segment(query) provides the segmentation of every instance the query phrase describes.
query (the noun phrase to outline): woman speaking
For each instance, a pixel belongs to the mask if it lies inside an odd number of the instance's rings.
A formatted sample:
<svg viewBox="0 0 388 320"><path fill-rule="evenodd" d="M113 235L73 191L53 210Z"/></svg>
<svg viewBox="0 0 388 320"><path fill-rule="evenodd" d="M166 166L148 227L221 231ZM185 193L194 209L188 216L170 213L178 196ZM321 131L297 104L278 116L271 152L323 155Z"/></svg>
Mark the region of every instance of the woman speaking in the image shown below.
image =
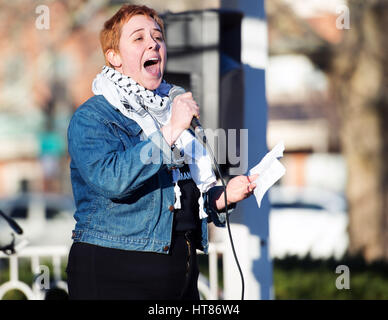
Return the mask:
<svg viewBox="0 0 388 320"><path fill-rule="evenodd" d="M196 249L208 251L207 224L211 222L218 226L224 226L226 216L223 189L216 185L216 180L207 151L188 130L193 117L199 117L199 109L190 92L180 94L171 101L169 94L173 86L163 80L167 57L163 22L154 10L145 6L125 5L111 18L105 22L100 38L106 64L93 81L92 89L95 95L78 108L72 118L68 130L68 146L71 159L70 167L73 192L76 205L75 218L76 222L67 269L70 299L199 299L197 284L199 274L196 256ZM228 206L249 197L255 188L253 181L257 176L236 176L227 185Z"/></svg>

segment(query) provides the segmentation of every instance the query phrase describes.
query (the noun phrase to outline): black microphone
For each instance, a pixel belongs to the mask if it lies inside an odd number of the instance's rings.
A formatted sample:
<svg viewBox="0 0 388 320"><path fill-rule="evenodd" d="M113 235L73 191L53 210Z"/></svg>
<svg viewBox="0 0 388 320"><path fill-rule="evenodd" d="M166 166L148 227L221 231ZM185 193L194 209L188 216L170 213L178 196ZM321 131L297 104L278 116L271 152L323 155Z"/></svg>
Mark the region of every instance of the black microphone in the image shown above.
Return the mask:
<svg viewBox="0 0 388 320"><path fill-rule="evenodd" d="M192 120L191 121L191 127L192 129L203 142L206 143L206 138L204 130L199 121L198 118L193 116ZM181 87L177 86L173 86L170 90L169 93L169 97L172 102L177 96L185 93L186 91Z"/></svg>
<svg viewBox="0 0 388 320"><path fill-rule="evenodd" d="M2 216L8 223L11 228L18 234L23 234L23 230L22 229L13 219L9 217L0 210L0 216Z"/></svg>

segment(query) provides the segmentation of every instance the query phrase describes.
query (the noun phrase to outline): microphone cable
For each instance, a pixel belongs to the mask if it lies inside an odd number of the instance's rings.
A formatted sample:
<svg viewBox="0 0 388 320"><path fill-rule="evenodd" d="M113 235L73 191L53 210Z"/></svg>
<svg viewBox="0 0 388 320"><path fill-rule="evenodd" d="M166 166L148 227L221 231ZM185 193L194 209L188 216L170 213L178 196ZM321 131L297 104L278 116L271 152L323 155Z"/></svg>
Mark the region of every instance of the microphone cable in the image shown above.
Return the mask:
<svg viewBox="0 0 388 320"><path fill-rule="evenodd" d="M224 191L224 195L226 218L226 223L230 242L234 258L240 275L242 288L241 300L244 300L245 283L244 278L235 249L230 226L229 215L227 202L227 198L226 185L220 170L219 166L212 150L210 146L207 142L207 140L202 128L201 126L201 130L196 130L194 127L194 132L204 146L210 153L215 167L219 175ZM169 95L172 102L176 96L185 92L182 88L178 87L174 87L177 88L175 93ZM159 126L159 128L163 125L150 113L143 103L141 103L142 108L146 111Z"/></svg>
<svg viewBox="0 0 388 320"><path fill-rule="evenodd" d="M213 151L210 146L207 142L206 136L203 134L199 135L199 134L196 129L195 131L200 138L199 140L202 141L202 142L211 155L214 165L215 166L220 178L224 191L225 210L226 214L226 223L230 242L234 258L240 275L242 288L241 291L241 300L244 300L245 282L243 273L237 256L231 232L229 217L228 207L227 202L227 198L226 185L223 177L220 170L219 166L215 157Z"/></svg>

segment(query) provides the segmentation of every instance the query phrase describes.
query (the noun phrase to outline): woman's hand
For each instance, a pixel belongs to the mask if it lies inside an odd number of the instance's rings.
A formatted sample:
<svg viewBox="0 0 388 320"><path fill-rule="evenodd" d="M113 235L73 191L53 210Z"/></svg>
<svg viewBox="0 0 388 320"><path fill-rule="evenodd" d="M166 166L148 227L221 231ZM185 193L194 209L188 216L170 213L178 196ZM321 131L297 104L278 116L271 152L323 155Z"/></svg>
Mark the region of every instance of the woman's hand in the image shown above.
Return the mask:
<svg viewBox="0 0 388 320"><path fill-rule="evenodd" d="M171 145L176 141L182 132L190 127L191 121L194 116L199 118L199 108L193 97L191 92L186 92L186 93L179 95L173 100L171 117L169 123L161 128L162 133L167 142Z"/></svg>
<svg viewBox="0 0 388 320"><path fill-rule="evenodd" d="M253 175L249 176L240 175L233 178L229 181L226 187L227 197L227 201L228 205L238 202L245 199L253 194L254 189L256 188L256 184L252 182L258 178L258 173ZM225 208L224 193L223 191L220 196L217 198L215 203L217 210L221 210Z"/></svg>

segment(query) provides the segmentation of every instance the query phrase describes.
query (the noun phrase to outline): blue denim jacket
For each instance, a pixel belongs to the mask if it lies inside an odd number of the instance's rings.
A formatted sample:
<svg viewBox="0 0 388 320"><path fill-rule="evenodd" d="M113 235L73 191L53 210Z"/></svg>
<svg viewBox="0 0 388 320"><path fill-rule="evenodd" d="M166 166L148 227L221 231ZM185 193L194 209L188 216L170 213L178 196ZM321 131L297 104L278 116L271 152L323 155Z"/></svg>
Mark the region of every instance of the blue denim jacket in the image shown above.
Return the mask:
<svg viewBox="0 0 388 320"><path fill-rule="evenodd" d="M72 237L75 242L85 242L97 245L119 249L168 253L171 242L175 198L172 179L171 167L176 165L171 149L159 130L145 139L141 139L142 130L136 122L124 116L110 104L101 94L91 98L78 108L71 119L68 130L68 146L71 159L71 179L76 208L75 216L76 224ZM202 220L202 248L206 253L208 248L207 223L212 221L218 226L225 226L225 213L219 213L210 206L217 187L213 187L204 196L206 211L209 217ZM154 160L146 165L140 154L148 149ZM155 161L155 153L161 161Z"/></svg>

